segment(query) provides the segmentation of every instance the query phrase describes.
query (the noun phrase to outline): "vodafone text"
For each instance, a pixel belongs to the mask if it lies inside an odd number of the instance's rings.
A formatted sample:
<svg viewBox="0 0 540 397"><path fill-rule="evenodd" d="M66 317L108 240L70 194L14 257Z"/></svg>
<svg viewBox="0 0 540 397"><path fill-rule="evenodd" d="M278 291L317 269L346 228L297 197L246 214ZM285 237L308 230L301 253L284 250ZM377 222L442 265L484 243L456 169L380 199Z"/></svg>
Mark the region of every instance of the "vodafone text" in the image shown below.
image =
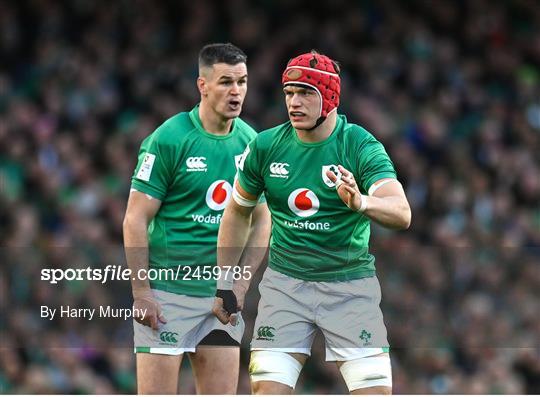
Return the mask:
<svg viewBox="0 0 540 397"><path fill-rule="evenodd" d="M191 216L193 221L198 223L211 224L218 224L221 222L222 214L214 215L205 215L207 216L202 215L192 214Z"/></svg>
<svg viewBox="0 0 540 397"><path fill-rule="evenodd" d="M285 226L294 228L298 229L313 230L330 230L331 226L332 225L328 222L319 222L301 221L295 220L294 222L286 221L284 221Z"/></svg>

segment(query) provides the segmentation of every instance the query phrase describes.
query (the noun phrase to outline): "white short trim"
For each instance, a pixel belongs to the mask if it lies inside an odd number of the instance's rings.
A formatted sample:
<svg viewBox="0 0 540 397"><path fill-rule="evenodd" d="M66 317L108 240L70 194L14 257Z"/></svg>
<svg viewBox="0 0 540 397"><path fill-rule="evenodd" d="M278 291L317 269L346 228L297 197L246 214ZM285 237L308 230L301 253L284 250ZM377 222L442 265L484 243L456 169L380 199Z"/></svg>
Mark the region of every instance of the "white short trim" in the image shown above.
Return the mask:
<svg viewBox="0 0 540 397"><path fill-rule="evenodd" d="M284 353L295 353L304 354L308 356L311 356L311 349L309 348L269 348L265 347L261 348L251 347L250 351L268 351Z"/></svg>
<svg viewBox="0 0 540 397"><path fill-rule="evenodd" d="M137 348L134 348L134 352L137 354L138 353L157 354L173 356L177 356L187 352L194 352L197 350L194 348L169 348L151 347L148 352L137 352Z"/></svg>

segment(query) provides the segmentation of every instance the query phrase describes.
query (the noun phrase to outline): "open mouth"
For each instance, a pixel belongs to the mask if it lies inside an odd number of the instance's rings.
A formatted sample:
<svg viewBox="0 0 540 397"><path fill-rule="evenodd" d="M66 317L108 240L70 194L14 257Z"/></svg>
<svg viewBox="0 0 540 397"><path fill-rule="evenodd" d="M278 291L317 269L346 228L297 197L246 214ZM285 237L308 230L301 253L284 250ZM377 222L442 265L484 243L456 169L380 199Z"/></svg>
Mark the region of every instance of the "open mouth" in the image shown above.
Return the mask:
<svg viewBox="0 0 540 397"><path fill-rule="evenodd" d="M233 109L237 109L238 108L241 106L241 101L237 100L230 100L228 103L229 107Z"/></svg>
<svg viewBox="0 0 540 397"><path fill-rule="evenodd" d="M298 119L303 117L306 115L302 112L296 111L292 111L294 112L289 112L290 117L294 119Z"/></svg>

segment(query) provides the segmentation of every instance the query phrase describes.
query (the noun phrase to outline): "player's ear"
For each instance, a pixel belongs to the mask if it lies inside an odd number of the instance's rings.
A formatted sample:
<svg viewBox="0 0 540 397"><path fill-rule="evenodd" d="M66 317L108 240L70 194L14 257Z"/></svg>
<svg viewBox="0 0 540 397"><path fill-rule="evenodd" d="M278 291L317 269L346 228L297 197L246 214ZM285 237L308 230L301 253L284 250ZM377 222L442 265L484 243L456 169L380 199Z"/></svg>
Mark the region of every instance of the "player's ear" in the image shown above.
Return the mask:
<svg viewBox="0 0 540 397"><path fill-rule="evenodd" d="M205 77L203 77L199 76L197 80L197 86L201 96L205 97L207 94L208 89L207 88L207 83Z"/></svg>

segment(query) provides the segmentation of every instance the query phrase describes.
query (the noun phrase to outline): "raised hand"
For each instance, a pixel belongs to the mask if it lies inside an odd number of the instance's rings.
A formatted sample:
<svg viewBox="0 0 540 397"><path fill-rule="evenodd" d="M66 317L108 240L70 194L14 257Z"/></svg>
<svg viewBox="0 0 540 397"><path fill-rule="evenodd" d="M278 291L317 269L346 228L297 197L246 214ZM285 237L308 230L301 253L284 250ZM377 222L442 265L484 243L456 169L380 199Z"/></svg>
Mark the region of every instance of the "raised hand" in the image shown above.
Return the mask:
<svg viewBox="0 0 540 397"><path fill-rule="evenodd" d="M336 191L343 202L352 210L356 212L362 212L366 203L362 203L365 198L360 192L359 188L352 173L339 164L338 168L341 173L341 179L332 171L327 171L326 174L329 179L336 184Z"/></svg>

